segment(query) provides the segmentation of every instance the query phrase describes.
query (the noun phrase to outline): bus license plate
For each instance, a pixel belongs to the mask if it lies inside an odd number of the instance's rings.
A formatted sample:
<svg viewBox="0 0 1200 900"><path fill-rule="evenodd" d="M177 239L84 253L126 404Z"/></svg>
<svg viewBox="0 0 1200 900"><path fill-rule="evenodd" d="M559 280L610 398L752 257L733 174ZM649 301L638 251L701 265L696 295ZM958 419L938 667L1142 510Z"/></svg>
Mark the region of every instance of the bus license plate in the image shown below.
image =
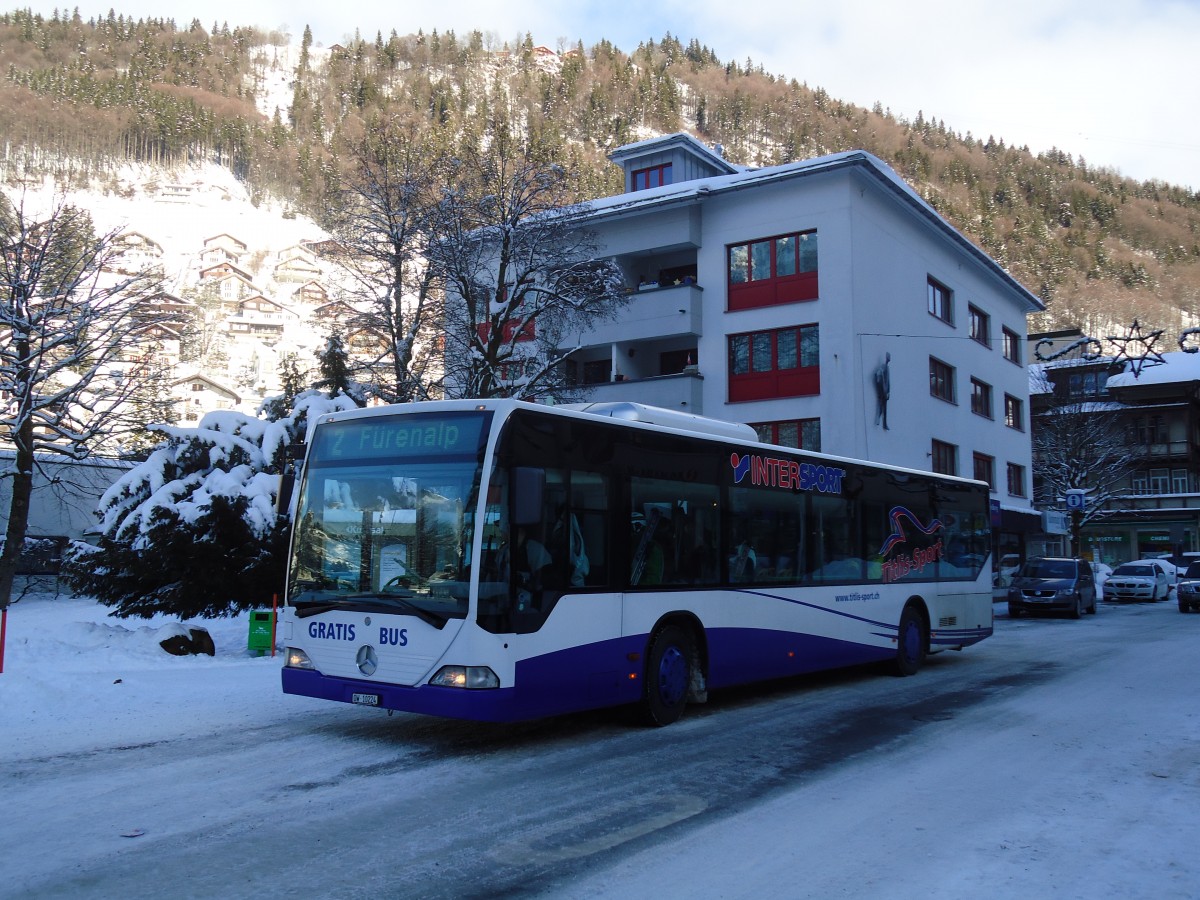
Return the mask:
<svg viewBox="0 0 1200 900"><path fill-rule="evenodd" d="M380 706L380 695L365 693L352 693L351 702L355 704L374 706Z"/></svg>

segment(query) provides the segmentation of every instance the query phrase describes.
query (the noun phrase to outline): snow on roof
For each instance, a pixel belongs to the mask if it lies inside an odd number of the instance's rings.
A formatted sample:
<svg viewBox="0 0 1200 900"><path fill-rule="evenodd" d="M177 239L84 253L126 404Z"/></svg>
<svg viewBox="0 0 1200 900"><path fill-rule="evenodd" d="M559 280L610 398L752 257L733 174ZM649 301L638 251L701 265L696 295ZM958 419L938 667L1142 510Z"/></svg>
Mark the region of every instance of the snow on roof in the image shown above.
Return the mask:
<svg viewBox="0 0 1200 900"><path fill-rule="evenodd" d="M864 150L852 150L766 168L696 179L607 197L580 204L575 215L583 219L613 218L654 208L696 201L709 195L762 186L789 179L829 173L848 168L858 168L875 178L879 184L987 268L1021 298L1030 312L1045 310L1044 302L1020 283L991 257L968 239L946 220L883 161ZM614 157L626 148L620 148L609 156ZM639 142L627 147L636 147L649 142Z"/></svg>
<svg viewBox="0 0 1200 900"><path fill-rule="evenodd" d="M1162 364L1153 365L1143 365L1136 377L1128 365L1125 372L1109 377L1107 381L1108 388L1141 385L1182 383L1200 380L1200 353L1181 351L1161 353Z"/></svg>

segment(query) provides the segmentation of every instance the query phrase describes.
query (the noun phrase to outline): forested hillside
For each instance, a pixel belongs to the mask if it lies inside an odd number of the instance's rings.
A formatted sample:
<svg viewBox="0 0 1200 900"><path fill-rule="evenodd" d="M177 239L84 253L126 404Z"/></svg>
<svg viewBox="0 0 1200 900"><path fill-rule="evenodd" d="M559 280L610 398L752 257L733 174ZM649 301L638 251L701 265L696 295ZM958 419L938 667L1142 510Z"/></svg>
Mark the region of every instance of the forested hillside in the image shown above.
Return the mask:
<svg viewBox="0 0 1200 900"><path fill-rule="evenodd" d="M327 48L316 47L310 38L214 23L137 20L111 12L103 21L17 12L0 15L0 176L11 184L51 171L63 177L97 179L129 160L170 166L205 159L230 167L258 197L275 196L322 221L338 171L352 159L347 149L384 116L415 121L432 145L479 141L483 123L501 117L520 124L532 139L548 144L563 163L586 173L585 190L592 197L620 191L619 171L604 155L624 142L684 129L710 144L721 144L730 161L753 166L769 165L862 147L888 162L941 213L1047 301L1049 311L1033 328L1081 327L1100 336L1136 318L1169 334L1200 323L1200 195L1159 181L1136 182L1072 156L1068 147L1039 154L1005 144L1003 136L960 134L951 124L918 116L912 121L830 96L822 89L765 72L751 60L723 62L704 44L667 35L626 52L607 43L548 48L492 44L480 32L374 36ZM291 89L282 107L264 102L272 77Z"/></svg>

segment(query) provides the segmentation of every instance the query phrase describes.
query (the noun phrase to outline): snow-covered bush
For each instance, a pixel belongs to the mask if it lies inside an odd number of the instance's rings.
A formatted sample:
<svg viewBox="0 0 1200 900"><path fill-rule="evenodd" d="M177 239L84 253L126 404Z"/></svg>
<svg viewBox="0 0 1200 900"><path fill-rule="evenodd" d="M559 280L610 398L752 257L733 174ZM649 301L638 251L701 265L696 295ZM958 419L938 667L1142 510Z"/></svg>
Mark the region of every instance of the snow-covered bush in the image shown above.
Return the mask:
<svg viewBox="0 0 1200 900"><path fill-rule="evenodd" d="M154 426L166 438L144 461L115 483L100 499L101 535L96 545L76 542L68 551L63 572L73 590L96 597L120 616L150 616L162 613L181 617L220 616L268 604L283 585L288 521L276 511L281 478L287 465L287 445L303 441L309 418L331 410L353 408L356 404L344 395L333 399L313 390L299 395L286 416L273 421L232 411L208 412L196 428Z"/></svg>

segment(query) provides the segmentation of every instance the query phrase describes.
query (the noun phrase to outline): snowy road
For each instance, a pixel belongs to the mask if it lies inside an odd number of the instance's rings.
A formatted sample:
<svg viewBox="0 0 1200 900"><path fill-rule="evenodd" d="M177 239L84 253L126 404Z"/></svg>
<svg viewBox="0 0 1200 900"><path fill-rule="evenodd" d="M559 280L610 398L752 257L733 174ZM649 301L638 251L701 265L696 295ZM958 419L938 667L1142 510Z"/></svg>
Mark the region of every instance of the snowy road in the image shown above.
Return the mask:
<svg viewBox="0 0 1200 900"><path fill-rule="evenodd" d="M938 655L917 678L897 679L862 670L803 678L756 689L719 692L676 725L656 731L629 726L621 712L595 713L515 726L480 726L279 697L276 665L255 659L240 667L257 720L247 722L244 709L198 708L191 720L167 717L171 680L139 693L137 741L62 740L70 749L29 754L9 743L1 773L0 897L222 896L433 897L511 896L900 897L1197 897L1200 891L1195 835L1200 833L1200 618L1160 604L1109 606L1084 619L998 620L996 637L963 653ZM175 731L157 733L155 715Z"/></svg>

